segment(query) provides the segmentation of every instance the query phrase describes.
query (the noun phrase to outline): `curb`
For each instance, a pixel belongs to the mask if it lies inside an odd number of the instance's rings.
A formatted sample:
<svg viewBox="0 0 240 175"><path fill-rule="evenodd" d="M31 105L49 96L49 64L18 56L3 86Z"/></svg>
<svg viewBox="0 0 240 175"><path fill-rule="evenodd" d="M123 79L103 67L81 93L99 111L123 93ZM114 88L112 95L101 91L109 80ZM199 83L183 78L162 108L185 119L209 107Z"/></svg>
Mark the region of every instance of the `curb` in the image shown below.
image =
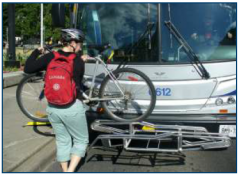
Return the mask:
<svg viewBox="0 0 240 175"><path fill-rule="evenodd" d="M17 72L11 73L4 73L3 76L3 88L5 88L17 85L21 81L24 76L24 73L21 71Z"/></svg>
<svg viewBox="0 0 240 175"><path fill-rule="evenodd" d="M14 166L9 168L6 172L42 172L43 169L51 162L52 162L55 157L56 152L55 137L51 139L48 142L38 149L31 155L27 157L23 160Z"/></svg>

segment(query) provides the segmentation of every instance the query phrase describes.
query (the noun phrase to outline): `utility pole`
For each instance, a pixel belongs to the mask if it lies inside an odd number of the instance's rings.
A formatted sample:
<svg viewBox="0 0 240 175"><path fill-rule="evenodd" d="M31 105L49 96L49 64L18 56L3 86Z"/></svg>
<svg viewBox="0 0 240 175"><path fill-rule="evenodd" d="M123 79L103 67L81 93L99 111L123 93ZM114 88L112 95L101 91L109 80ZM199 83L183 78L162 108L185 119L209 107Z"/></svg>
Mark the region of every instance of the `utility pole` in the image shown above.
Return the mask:
<svg viewBox="0 0 240 175"><path fill-rule="evenodd" d="M6 61L5 62L5 67L15 67L20 68L20 61L16 61L16 55L15 50L16 52L15 45L15 4L10 3L9 5L8 3L8 44L9 48L7 58L8 56L8 60Z"/></svg>
<svg viewBox="0 0 240 175"><path fill-rule="evenodd" d="M43 23L43 4L41 4L41 40L40 44L41 42L41 47L43 47L43 40L44 42L43 35L44 28Z"/></svg>

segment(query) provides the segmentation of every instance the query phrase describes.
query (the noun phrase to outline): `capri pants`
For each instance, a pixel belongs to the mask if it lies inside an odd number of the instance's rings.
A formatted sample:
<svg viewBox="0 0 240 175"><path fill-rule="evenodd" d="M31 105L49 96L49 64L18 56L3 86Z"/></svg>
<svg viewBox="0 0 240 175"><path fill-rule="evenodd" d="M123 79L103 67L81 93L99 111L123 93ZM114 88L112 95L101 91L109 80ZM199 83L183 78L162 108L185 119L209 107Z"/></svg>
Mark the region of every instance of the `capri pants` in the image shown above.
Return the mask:
<svg viewBox="0 0 240 175"><path fill-rule="evenodd" d="M86 119L85 111L85 107L84 107L82 102L78 100L76 100L76 102L68 108L57 108L50 105L49 104L47 108L48 118L53 128L55 135L56 139L57 153L57 161L60 162L65 162L70 160L72 154L80 157L84 157L89 140L88 131L88 127Z"/></svg>

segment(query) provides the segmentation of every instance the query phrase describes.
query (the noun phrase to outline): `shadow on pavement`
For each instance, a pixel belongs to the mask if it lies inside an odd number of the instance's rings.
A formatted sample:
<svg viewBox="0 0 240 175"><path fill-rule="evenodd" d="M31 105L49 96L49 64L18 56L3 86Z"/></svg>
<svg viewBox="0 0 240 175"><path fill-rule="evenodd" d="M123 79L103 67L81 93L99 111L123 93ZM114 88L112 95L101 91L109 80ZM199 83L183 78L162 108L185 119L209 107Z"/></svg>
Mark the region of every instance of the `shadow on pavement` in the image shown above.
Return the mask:
<svg viewBox="0 0 240 175"><path fill-rule="evenodd" d="M185 155L181 153L161 153L141 152L142 153L136 152L123 151L125 150L121 148L123 147L118 147L115 149L103 149L105 148L92 149L87 152L88 153L82 161L78 167L77 171L86 163L92 162L107 161L111 161L113 165L114 164L119 165L142 166L150 167L159 166L181 165L185 165ZM92 130L90 128L91 123L98 118L92 117L88 117L87 119L89 127L89 143L91 144L100 133Z"/></svg>
<svg viewBox="0 0 240 175"><path fill-rule="evenodd" d="M107 151L107 153L99 153L91 155L86 161L86 163L90 162L107 161L111 161L113 165L114 164L117 165L144 166L148 167L161 166L183 165L185 164L185 155L184 155L180 153L151 153L127 152L120 148L115 151L110 150L112 151L111 152ZM115 152L115 154L112 153Z"/></svg>
<svg viewBox="0 0 240 175"><path fill-rule="evenodd" d="M46 129L46 127L46 126L37 126L33 126L33 128L34 132L38 133L40 135L48 137L53 137L56 135L54 134L53 133L53 132L47 131L43 131L40 129ZM52 130L51 131L53 130L51 128L53 127L49 126L47 126Z"/></svg>

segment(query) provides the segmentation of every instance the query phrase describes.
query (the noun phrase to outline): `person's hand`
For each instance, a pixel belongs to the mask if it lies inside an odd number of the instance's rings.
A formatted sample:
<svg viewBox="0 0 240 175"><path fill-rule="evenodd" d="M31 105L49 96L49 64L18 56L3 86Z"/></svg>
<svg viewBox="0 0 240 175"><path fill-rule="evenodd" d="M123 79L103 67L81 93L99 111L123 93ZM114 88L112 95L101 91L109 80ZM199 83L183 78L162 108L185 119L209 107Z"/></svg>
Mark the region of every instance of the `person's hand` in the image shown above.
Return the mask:
<svg viewBox="0 0 240 175"><path fill-rule="evenodd" d="M233 34L229 32L228 31L227 35L229 39L232 39L233 38Z"/></svg>
<svg viewBox="0 0 240 175"><path fill-rule="evenodd" d="M89 56L90 55L83 55L82 54L81 59L85 62L88 60Z"/></svg>
<svg viewBox="0 0 240 175"><path fill-rule="evenodd" d="M42 47L39 47L38 50L42 55L45 51L46 50Z"/></svg>
<svg viewBox="0 0 240 175"><path fill-rule="evenodd" d="M198 38L198 34L197 33L193 33L191 36L191 37L193 40L197 40Z"/></svg>

